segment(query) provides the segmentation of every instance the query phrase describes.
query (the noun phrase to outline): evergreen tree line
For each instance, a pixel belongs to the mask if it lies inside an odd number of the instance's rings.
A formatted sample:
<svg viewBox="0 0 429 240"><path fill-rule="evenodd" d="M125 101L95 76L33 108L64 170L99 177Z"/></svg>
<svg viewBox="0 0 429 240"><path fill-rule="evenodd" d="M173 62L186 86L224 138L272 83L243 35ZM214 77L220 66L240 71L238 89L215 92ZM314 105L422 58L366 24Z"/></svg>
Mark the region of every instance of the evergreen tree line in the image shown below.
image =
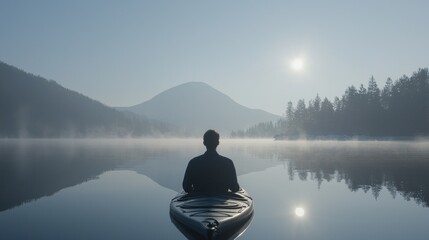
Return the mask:
<svg viewBox="0 0 429 240"><path fill-rule="evenodd" d="M336 97L332 103L328 98L321 99L318 95L307 103L302 99L297 102L295 107L290 101L286 109L286 117L275 123L260 123L244 131L238 131L230 134L234 137L266 137L270 135L278 138L321 137L332 137L336 138L357 136L378 137L406 137L425 136L429 135L429 81L428 68L415 71L411 77L403 76L395 81L388 77L383 89L379 88L375 78L371 77L366 88L361 84L359 88L352 86L348 87L341 98Z"/></svg>
<svg viewBox="0 0 429 240"><path fill-rule="evenodd" d="M254 138L271 138L277 134L278 134L280 129L282 129L282 124L285 122L280 120L275 123L271 122L272 121L259 123L251 127L246 130L242 130L232 131L231 135L229 135L233 138L243 138L247 137Z"/></svg>

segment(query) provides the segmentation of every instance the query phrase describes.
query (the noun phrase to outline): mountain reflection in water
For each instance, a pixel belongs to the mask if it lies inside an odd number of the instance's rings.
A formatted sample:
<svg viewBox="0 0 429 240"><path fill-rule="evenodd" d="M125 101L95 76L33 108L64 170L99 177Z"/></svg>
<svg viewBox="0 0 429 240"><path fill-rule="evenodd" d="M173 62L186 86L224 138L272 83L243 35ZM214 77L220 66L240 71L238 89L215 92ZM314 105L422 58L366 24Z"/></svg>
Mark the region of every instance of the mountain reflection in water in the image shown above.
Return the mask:
<svg viewBox="0 0 429 240"><path fill-rule="evenodd" d="M201 140L159 140L0 140L0 212L39 198L52 195L60 190L95 178L104 172L117 169L133 170L149 177L162 186L177 191L181 191L181 182L184 170L189 159L203 152ZM366 142L302 141L242 140L223 140L219 148L220 153L233 159L239 175L262 171L267 168L286 163L290 179L313 180L320 186L325 181L344 181L352 192L361 189L365 192L370 192L377 198L381 189L385 188L395 197L398 193L407 200L413 200L425 207L429 207L429 142Z"/></svg>

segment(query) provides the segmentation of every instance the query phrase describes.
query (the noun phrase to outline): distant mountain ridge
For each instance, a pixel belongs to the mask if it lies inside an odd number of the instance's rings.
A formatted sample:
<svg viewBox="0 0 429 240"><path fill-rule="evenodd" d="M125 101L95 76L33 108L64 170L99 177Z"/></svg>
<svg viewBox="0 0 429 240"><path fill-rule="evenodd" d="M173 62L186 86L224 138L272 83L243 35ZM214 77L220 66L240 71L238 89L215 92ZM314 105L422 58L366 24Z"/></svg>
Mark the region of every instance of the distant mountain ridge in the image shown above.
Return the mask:
<svg viewBox="0 0 429 240"><path fill-rule="evenodd" d="M64 88L54 81L30 74L0 61L0 137L87 137L140 136L166 133L168 129L167 125L159 122L146 119L130 113L126 114L74 91Z"/></svg>
<svg viewBox="0 0 429 240"><path fill-rule="evenodd" d="M237 103L228 96L205 83L201 82L189 82L169 89L157 95L148 101L130 107L118 108L122 110L127 110L138 114L165 122L176 126L185 133L198 136L208 129L215 129L224 134L229 134L234 130L246 128L260 122L276 120L281 117L262 110L248 108Z"/></svg>
<svg viewBox="0 0 429 240"><path fill-rule="evenodd" d="M166 136L178 135L183 136L200 136L207 129L215 129L224 134L229 134L234 130L246 128L260 122L276 120L281 117L261 110L247 108L237 103L229 97L205 83L199 82L190 82L174 87L163 92L146 102L130 107L114 109L79 93L65 88L53 81L31 74L0 61L0 138L13 138L28 137L32 138L57 137L120 137L131 136L135 137L159 135Z"/></svg>

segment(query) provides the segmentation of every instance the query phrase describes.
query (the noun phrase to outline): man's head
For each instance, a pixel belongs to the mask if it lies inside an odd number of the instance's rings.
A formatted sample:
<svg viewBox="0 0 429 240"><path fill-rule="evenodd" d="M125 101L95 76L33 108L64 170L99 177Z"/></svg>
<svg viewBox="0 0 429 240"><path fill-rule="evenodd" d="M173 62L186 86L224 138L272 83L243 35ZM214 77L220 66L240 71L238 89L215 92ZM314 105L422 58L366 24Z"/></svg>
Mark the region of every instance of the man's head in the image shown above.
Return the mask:
<svg viewBox="0 0 429 240"><path fill-rule="evenodd" d="M210 129L211 130L206 131L203 137L204 142L203 143L206 147L208 150L212 150L216 149L216 148L219 144L219 137L220 137L218 133L214 130Z"/></svg>

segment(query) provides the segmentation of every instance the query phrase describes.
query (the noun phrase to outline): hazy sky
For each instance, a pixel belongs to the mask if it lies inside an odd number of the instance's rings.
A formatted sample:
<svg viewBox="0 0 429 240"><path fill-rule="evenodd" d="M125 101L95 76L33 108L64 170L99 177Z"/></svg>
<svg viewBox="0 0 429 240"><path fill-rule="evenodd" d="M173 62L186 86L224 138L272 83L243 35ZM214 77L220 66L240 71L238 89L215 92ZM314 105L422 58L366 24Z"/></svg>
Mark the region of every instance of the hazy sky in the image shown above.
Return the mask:
<svg viewBox="0 0 429 240"><path fill-rule="evenodd" d="M318 93L322 97L332 98L343 94L346 86L365 84L373 74L381 88L389 76L395 79L429 65L429 1L248 1L68 1L34 1L2 0L0 6L0 60L30 72L56 81L66 87L77 91L111 106L130 106L140 103L169 88L190 81L203 81L225 93L241 104L253 108L259 108L282 115L289 100L295 102L301 98L308 100ZM295 59L302 59L302 70L294 70L290 64Z"/></svg>

